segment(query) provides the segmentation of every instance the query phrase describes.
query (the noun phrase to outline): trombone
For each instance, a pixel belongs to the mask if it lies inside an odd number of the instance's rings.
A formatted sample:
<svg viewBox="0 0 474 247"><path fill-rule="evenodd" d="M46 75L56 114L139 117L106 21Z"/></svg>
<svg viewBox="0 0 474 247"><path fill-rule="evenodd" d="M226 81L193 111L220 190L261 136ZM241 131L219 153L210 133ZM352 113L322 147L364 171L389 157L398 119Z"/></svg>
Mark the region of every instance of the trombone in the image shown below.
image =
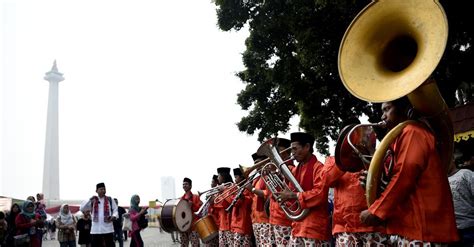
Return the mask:
<svg viewBox="0 0 474 247"><path fill-rule="evenodd" d="M224 183L215 187L202 192L197 191L199 198L202 194L206 194L207 193L206 197L209 197L219 193L222 190L220 189L224 189L232 185L231 181L226 183Z"/></svg>
<svg viewBox="0 0 474 247"><path fill-rule="evenodd" d="M256 173L249 179L244 180L241 182L245 182L241 187L240 185L237 191L236 190L236 195L233 200L230 204L225 210L227 212L228 212L232 209L235 204L240 198L246 188L249 184L253 183L253 181L262 176Z"/></svg>
<svg viewBox="0 0 474 247"><path fill-rule="evenodd" d="M236 184L232 184L231 186L227 187L227 190L224 190L222 193L218 194L214 200L214 204L218 204L227 198L233 195L238 193L241 190L245 189L245 186L252 182L260 176L256 174L258 173L253 174L251 177Z"/></svg>
<svg viewBox="0 0 474 247"><path fill-rule="evenodd" d="M220 194L215 198L214 203L217 204L221 202L225 199L235 194L241 194L247 185L255 180L260 177L259 173L263 167L269 163L273 159L272 155L275 155L274 153L268 152L262 146L266 146L266 143L270 141L273 142L278 140L272 138L267 141L258 149L257 153L267 155L265 156L269 157L256 163L250 167L246 167L239 165L243 175L247 179L240 182L229 187L229 189ZM291 146L279 152L275 149L276 155L282 154L291 150ZM258 171L257 172L250 176L254 171ZM233 201L234 204L237 200ZM287 160L282 163L289 161ZM291 173L290 171L287 172Z"/></svg>

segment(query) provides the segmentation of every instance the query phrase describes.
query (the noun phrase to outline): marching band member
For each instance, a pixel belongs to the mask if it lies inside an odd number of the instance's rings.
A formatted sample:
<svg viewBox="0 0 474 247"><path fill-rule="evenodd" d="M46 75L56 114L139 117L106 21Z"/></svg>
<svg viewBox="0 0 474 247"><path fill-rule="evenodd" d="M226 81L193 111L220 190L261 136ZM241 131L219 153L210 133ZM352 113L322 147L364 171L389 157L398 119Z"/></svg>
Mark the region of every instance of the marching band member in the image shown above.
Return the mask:
<svg viewBox="0 0 474 247"><path fill-rule="evenodd" d="M202 205L202 201L200 200L199 196L194 194L191 192L192 184L192 180L187 177L183 179L183 189L185 192L181 199L184 200L188 201L192 210L193 214L193 218L192 225L198 220L197 216L193 213L197 212ZM182 232L180 233L181 237L181 246L189 246L189 242L191 242L191 246L196 247L194 246L199 246L200 242L197 232L193 230L195 229L191 229L190 232Z"/></svg>
<svg viewBox="0 0 474 247"><path fill-rule="evenodd" d="M290 244L292 246L315 246L330 247L330 236L328 224L329 224L328 201L328 188L323 183L321 176L323 169L323 164L319 162L313 152L314 137L309 134L301 132L291 133L291 143L292 153L298 164L293 170L296 179L303 189L303 192L295 193L287 190L276 194L284 201L291 199L297 199L301 206L310 210L307 216L300 220L292 222L292 230Z"/></svg>
<svg viewBox="0 0 474 247"><path fill-rule="evenodd" d="M264 210L264 204L266 199L264 190L267 188L264 182L261 177L254 181L252 186L248 188L254 195L252 197L252 211L251 215L252 219L252 226L257 246L271 246L273 242L272 239L271 228L269 223L269 219ZM255 164L267 158L266 156L262 156L255 153L251 155Z"/></svg>
<svg viewBox="0 0 474 247"><path fill-rule="evenodd" d="M391 144L391 148L394 154L394 161L390 176L391 178L386 188L368 209L360 213L360 220L367 225L378 225L385 222L387 234L394 235L397 246L441 246L458 239L455 220L452 197L445 168L441 163L439 154L436 148L435 138L428 128L420 122L414 122L405 126L402 131ZM394 101L382 103L382 120L386 122L386 127L390 130L400 123L408 119L408 113L411 105L407 98L403 97Z"/></svg>
<svg viewBox="0 0 474 247"><path fill-rule="evenodd" d="M270 193L269 189L265 190L266 195L270 198L270 213L269 222L271 226L271 230L274 236L276 246L280 247L289 245L291 234L291 226L292 222L286 215L282 209L279 204ZM281 157L284 161L290 158L291 151L287 151L283 153L280 153L284 150L289 148L291 143L290 140L282 138L278 138L278 142L277 147ZM286 164L290 170L294 167L292 160L288 160Z"/></svg>
<svg viewBox="0 0 474 247"><path fill-rule="evenodd" d="M215 208L213 203L214 199L215 196L211 196L210 198L206 198L206 200L210 200L210 204L207 212L213 219L217 227L218 230L219 228L219 213L217 209ZM217 237L204 244L204 246L211 247L215 247L219 246L219 238ZM214 188L219 185L218 176L219 175L213 175L211 182L211 188Z"/></svg>
<svg viewBox="0 0 474 247"><path fill-rule="evenodd" d="M252 202L252 197L251 192L246 189L244 189L241 195L234 195L233 200L236 200L236 202L232 209L231 226L231 231L234 235L233 242L233 246L238 247L247 247L252 245L251 241L252 233L251 208ZM245 180L245 179L240 168L233 169L235 181L236 184L238 184ZM236 196L239 196L239 198L235 199Z"/></svg>
<svg viewBox="0 0 474 247"><path fill-rule="evenodd" d="M364 189L360 186L359 177L359 173L354 173L341 171L336 165L335 157L328 157L324 165L323 177L325 178L327 186L334 188L334 207L332 233L336 240L336 247L357 246L367 246L382 247L387 245L387 236L384 234L385 230L382 226L368 226L361 223L359 217L360 212L367 209L367 204Z"/></svg>
<svg viewBox="0 0 474 247"><path fill-rule="evenodd" d="M233 236L230 231L231 219L231 214L225 210L230 204L230 198L214 204L214 208L218 211L219 217L219 246L223 247L232 245ZM230 174L230 168L226 167L221 167L217 169L219 183L222 184L229 182L233 182L232 178ZM222 190L221 194L226 192L229 188Z"/></svg>

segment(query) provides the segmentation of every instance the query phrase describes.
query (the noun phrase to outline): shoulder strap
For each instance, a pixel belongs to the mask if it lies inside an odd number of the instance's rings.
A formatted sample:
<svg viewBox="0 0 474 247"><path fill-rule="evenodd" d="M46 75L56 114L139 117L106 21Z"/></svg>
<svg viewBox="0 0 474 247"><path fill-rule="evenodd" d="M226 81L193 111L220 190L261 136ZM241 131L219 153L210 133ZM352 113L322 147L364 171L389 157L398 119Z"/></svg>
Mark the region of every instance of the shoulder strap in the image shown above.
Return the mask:
<svg viewBox="0 0 474 247"><path fill-rule="evenodd" d="M110 215L114 214L113 213L114 208L113 207L112 198L109 196L107 196L108 201L109 200L110 207L111 213L110 211L111 214Z"/></svg>

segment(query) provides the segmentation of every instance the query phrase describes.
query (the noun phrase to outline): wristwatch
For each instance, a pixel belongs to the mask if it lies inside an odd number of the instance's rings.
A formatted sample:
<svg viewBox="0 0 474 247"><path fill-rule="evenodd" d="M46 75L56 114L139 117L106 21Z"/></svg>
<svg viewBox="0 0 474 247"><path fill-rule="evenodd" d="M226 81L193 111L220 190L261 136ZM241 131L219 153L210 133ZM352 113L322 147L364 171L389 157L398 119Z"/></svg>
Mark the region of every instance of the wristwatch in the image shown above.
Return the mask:
<svg viewBox="0 0 474 247"><path fill-rule="evenodd" d="M255 193L256 189L254 186L251 190L252 193Z"/></svg>

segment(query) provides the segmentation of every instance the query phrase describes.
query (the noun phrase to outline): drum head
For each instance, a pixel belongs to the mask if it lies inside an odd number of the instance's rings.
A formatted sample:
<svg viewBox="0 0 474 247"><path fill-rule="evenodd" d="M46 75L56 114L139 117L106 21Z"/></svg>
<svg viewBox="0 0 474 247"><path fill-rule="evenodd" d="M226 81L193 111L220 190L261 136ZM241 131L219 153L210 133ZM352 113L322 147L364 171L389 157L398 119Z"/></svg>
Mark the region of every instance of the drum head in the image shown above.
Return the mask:
<svg viewBox="0 0 474 247"><path fill-rule="evenodd" d="M192 211L187 201L178 199L173 199L165 202L161 208L161 212L159 216L161 226L164 231L169 232L177 231L184 232L188 231L190 229L192 222Z"/></svg>
<svg viewBox="0 0 474 247"><path fill-rule="evenodd" d="M175 208L174 216L175 224L176 228L181 232L185 232L189 230L191 228L192 224L193 214L192 216L192 211L189 204L186 200L179 200Z"/></svg>
<svg viewBox="0 0 474 247"><path fill-rule="evenodd" d="M212 216L207 215L202 218L195 223L194 226L195 231L197 232L201 239L204 243L208 243L211 240L217 237L219 232L217 227Z"/></svg>

